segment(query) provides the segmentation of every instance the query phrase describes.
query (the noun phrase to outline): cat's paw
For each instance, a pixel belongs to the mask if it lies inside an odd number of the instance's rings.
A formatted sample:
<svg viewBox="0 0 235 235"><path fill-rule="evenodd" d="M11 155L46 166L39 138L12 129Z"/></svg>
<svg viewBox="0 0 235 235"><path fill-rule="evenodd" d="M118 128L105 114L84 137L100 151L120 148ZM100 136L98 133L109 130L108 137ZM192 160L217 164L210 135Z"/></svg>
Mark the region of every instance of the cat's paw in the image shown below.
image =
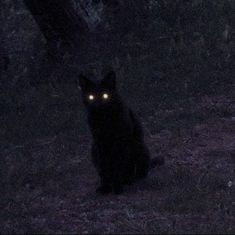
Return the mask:
<svg viewBox="0 0 235 235"><path fill-rule="evenodd" d="M117 195L121 194L122 192L123 194L124 189L123 191L123 186L117 186L113 188L113 192Z"/></svg>
<svg viewBox="0 0 235 235"><path fill-rule="evenodd" d="M108 194L112 192L112 188L109 186L101 186L97 188L96 191L98 193L103 195Z"/></svg>

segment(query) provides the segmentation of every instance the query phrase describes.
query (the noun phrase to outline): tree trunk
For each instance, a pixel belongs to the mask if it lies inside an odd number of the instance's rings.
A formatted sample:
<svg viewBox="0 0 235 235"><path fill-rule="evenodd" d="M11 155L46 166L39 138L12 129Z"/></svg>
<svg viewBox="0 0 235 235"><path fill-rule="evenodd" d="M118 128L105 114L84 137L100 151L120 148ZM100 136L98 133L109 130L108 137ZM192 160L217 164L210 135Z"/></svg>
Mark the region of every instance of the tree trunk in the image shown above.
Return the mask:
<svg viewBox="0 0 235 235"><path fill-rule="evenodd" d="M41 31L45 37L49 45L53 45L58 43L58 39L63 43L72 47L79 45L82 40L88 31L88 27L82 17L79 16L74 8L71 0L24 0L27 7L29 9L35 20L39 26Z"/></svg>
<svg viewBox="0 0 235 235"><path fill-rule="evenodd" d="M48 75L43 76L50 82L54 79L59 83L57 77L63 82L67 81L74 76L76 72L81 68L82 70L88 67L98 67L98 71L103 66L112 66L113 61L118 57L124 57L126 53L127 43L129 32L141 32L137 26L141 26L142 20L137 20L139 16L145 18L142 0L102 0L103 4L103 10L100 14L101 20L94 29L89 29L88 24L83 14L89 17L94 13L88 9L84 8L77 11L74 6L72 0L24 0L26 6L32 14L42 33L45 37L49 46L49 55L52 60L44 62L48 68L44 69ZM63 47L67 45L70 47Z"/></svg>

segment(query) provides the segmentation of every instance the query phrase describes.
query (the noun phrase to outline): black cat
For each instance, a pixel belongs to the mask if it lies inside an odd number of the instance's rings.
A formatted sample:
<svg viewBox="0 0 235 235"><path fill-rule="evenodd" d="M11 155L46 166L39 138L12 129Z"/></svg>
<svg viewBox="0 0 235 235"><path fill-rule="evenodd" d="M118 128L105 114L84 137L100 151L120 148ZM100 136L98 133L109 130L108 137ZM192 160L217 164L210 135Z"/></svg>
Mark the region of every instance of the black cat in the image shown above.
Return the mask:
<svg viewBox="0 0 235 235"><path fill-rule="evenodd" d="M147 148L144 142L142 128L140 123L136 118L133 113L122 101L116 89L116 76L114 72L110 72L103 80L95 82L88 79L85 76L81 75L79 79L79 83L82 91L82 97L87 110L89 126L93 137L92 154L92 160L99 174L101 181L100 186L96 191L104 194L112 192L118 194L123 192L123 186L126 184L130 184L139 179L146 177L150 168L154 166L164 164L163 159L157 159L150 161L150 156Z"/></svg>

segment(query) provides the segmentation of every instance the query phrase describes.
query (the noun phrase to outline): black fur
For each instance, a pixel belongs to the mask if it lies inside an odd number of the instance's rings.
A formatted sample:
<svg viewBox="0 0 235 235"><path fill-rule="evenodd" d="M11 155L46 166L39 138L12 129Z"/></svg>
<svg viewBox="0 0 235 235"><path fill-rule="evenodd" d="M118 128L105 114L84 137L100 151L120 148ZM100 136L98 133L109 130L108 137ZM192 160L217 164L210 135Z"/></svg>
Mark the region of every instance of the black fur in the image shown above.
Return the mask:
<svg viewBox="0 0 235 235"><path fill-rule="evenodd" d="M150 162L150 157L149 152L144 142L143 133L141 125L131 110L125 106L118 93L116 87L116 77L114 72L111 72L102 80L98 82L93 82L85 77L80 75L79 83L82 90L82 95L84 103L87 109L88 119L89 126L93 137L92 152L92 159L100 177L100 186L96 191L103 194L113 192L117 194L122 193L124 184L130 184L139 179L146 177L150 168L163 162L160 161ZM101 97L105 94L108 94L109 98L106 100ZM93 100L89 100L89 96L93 95Z"/></svg>

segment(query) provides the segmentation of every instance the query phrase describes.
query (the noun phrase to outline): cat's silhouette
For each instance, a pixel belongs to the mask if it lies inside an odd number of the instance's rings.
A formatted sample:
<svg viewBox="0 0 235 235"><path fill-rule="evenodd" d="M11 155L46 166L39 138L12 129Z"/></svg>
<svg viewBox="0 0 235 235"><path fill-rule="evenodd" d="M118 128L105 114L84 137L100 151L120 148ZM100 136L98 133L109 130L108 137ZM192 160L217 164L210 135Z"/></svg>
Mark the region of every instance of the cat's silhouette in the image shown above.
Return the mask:
<svg viewBox="0 0 235 235"><path fill-rule="evenodd" d="M123 186L126 184L130 184L139 179L146 177L150 168L156 165L160 165L164 163L163 159L157 159L150 161L150 154L144 142L144 137L142 128L140 123L137 119L134 114L122 101L116 87L116 76L114 72L110 72L103 80L94 82L83 75L80 75L79 82L82 92L82 98L87 110L88 123L90 128L93 139L92 150L92 159L100 177L100 185L96 191L104 194L112 192L118 194L123 192Z"/></svg>

